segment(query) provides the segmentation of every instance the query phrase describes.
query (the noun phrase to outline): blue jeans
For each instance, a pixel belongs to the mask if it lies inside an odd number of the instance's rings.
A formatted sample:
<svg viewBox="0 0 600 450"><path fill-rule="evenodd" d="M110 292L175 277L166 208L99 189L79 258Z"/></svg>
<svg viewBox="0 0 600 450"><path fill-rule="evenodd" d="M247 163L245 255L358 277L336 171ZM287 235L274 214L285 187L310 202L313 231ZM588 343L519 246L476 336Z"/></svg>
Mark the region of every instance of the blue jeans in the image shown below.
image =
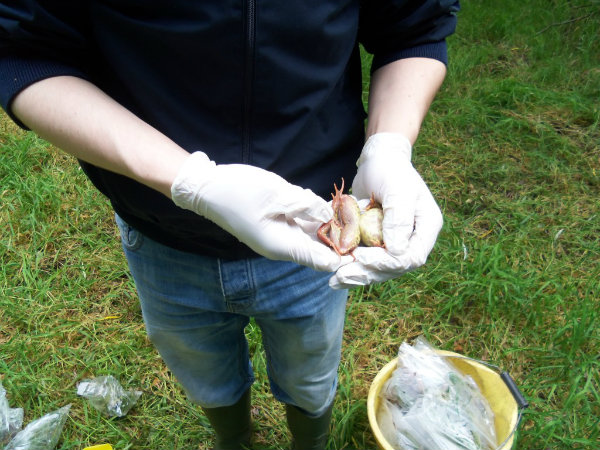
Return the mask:
<svg viewBox="0 0 600 450"><path fill-rule="evenodd" d="M282 402L296 406L315 416L321 415L334 399L340 358L347 291L331 289L328 285L329 273L318 272L293 263L268 260L262 257L230 261L178 251L149 239L116 216L124 250L138 293L148 336L169 368L184 388L190 400L206 408L234 405L254 381L244 329L252 316L261 330L269 380L273 395Z"/></svg>

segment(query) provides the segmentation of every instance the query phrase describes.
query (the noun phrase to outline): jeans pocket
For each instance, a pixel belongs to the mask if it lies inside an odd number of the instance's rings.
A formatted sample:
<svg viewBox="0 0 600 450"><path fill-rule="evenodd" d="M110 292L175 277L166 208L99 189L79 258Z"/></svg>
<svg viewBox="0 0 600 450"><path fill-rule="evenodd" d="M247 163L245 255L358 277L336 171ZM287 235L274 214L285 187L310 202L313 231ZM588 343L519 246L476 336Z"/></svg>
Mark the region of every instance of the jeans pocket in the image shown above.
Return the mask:
<svg viewBox="0 0 600 450"><path fill-rule="evenodd" d="M143 242L143 234L123 220L119 215L115 213L115 218L118 228L120 232L122 244L125 249L131 251L137 250L142 246Z"/></svg>

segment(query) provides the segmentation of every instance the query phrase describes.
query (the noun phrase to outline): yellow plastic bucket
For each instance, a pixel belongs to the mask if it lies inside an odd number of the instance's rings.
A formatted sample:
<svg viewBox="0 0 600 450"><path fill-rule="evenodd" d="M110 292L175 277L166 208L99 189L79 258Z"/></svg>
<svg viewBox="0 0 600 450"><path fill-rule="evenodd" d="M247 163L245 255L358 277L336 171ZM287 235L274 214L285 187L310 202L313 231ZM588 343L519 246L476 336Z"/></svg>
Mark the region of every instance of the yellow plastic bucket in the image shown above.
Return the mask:
<svg viewBox="0 0 600 450"><path fill-rule="evenodd" d="M461 373L471 376L476 383L487 400L494 414L496 435L499 443L498 450L511 450L513 443L515 430L520 419L519 408L527 408L527 404L509 375L505 372L501 374L481 362L463 356L456 353L440 350L436 352L442 356L450 357L448 359ZM381 450L395 450L384 437L377 423L376 416L380 400L379 394L385 382L389 379L396 368L397 358L384 366L373 381L368 394L367 409L370 426L378 445Z"/></svg>

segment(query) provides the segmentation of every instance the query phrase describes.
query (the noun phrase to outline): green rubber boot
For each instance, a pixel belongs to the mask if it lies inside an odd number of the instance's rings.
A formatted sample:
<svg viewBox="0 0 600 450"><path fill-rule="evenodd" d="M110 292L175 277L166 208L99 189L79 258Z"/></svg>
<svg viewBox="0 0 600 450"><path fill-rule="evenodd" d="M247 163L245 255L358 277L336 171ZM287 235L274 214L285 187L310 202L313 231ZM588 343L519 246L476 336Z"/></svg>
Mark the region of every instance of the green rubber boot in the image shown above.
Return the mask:
<svg viewBox="0 0 600 450"><path fill-rule="evenodd" d="M216 436L215 443L213 450L245 450L250 448L252 427L250 413L251 397L249 388L234 405L214 408L202 408L215 432Z"/></svg>
<svg viewBox="0 0 600 450"><path fill-rule="evenodd" d="M333 406L333 404L319 417L314 418L307 415L299 409L290 405L286 405L286 412L288 425L293 437L292 444L292 450L325 450L328 439Z"/></svg>

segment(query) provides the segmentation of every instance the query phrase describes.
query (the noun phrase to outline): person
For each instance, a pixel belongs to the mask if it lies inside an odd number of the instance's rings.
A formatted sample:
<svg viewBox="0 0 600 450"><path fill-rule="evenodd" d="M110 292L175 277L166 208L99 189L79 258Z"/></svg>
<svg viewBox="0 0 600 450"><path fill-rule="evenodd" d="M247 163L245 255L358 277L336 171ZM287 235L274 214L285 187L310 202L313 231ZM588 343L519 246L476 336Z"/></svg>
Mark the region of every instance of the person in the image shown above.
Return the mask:
<svg viewBox="0 0 600 450"><path fill-rule="evenodd" d="M254 378L243 331L252 316L261 330L272 394L285 405L294 449L325 449L336 388L346 300L350 287L388 280L424 264L442 226L442 215L431 193L411 163L411 151L425 116L446 75L446 38L456 30L457 0L310 0L223 2L106 0L73 2L17 0L0 3L0 102L10 118L77 158L92 183L110 200L139 297L147 334L190 398L202 407L216 433L215 449L243 448L251 443L250 390ZM357 248L352 256L341 257L316 238L316 229L334 215L329 201L333 184L343 179L352 180L352 194L359 198L373 197L384 206L384 248ZM363 109L360 45L374 56L367 115Z"/></svg>

